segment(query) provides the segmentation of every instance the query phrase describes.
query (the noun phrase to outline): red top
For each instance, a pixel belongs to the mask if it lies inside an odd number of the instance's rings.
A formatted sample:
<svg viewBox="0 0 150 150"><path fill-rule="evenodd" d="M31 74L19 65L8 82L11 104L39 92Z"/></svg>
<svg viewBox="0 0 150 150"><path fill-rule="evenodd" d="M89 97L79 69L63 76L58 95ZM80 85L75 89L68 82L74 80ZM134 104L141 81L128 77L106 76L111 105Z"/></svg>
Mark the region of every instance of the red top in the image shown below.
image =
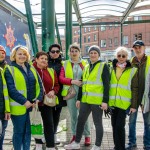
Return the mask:
<svg viewBox="0 0 150 150"><path fill-rule="evenodd" d="M65 71L63 66L62 65L60 73L59 80L61 84L70 85L71 85L71 80L73 79L67 78L65 76ZM82 63L79 63L80 66L83 71L84 67ZM73 69L73 65L75 64L71 63Z"/></svg>
<svg viewBox="0 0 150 150"><path fill-rule="evenodd" d="M55 92L55 94L57 94L59 90L59 85L57 75L55 71L54 72L54 79L55 83L54 84L54 88L53 86L53 83L52 78L49 73L47 69L48 68L42 69L38 68L36 62L34 62L33 65L39 74L43 82L44 87L46 92L46 94L52 90L54 90ZM53 89L51 88L53 87L53 88Z"/></svg>

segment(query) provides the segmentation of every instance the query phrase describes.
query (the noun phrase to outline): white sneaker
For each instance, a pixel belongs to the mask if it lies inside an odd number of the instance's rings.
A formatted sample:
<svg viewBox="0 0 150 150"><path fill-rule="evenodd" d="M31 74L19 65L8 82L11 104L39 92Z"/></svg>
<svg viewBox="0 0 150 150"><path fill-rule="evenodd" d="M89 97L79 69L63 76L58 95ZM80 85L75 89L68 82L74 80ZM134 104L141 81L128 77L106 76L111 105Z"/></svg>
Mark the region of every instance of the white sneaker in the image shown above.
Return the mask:
<svg viewBox="0 0 150 150"><path fill-rule="evenodd" d="M44 150L42 148L42 144L36 144L36 149L34 150Z"/></svg>
<svg viewBox="0 0 150 150"><path fill-rule="evenodd" d="M91 150L100 150L100 147L95 145L94 145Z"/></svg>
<svg viewBox="0 0 150 150"><path fill-rule="evenodd" d="M68 150L75 149L80 149L80 143L76 143L74 140L72 143L64 146L64 148Z"/></svg>

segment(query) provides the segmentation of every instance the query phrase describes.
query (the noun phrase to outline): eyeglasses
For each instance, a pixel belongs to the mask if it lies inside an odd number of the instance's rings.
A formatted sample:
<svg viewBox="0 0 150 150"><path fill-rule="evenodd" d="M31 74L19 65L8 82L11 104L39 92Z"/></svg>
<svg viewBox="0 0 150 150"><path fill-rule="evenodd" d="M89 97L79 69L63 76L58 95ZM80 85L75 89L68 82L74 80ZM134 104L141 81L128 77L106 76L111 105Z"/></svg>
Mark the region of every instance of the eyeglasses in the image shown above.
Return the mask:
<svg viewBox="0 0 150 150"><path fill-rule="evenodd" d="M126 55L122 55L121 54L117 55L118 58L122 58L120 57L125 58L126 58Z"/></svg>
<svg viewBox="0 0 150 150"><path fill-rule="evenodd" d="M55 50L57 51L53 50L51 51L50 52L54 54L55 53L59 54L60 52L60 50Z"/></svg>
<svg viewBox="0 0 150 150"><path fill-rule="evenodd" d="M80 51L77 50L73 50L75 51L69 51L72 53L76 53Z"/></svg>

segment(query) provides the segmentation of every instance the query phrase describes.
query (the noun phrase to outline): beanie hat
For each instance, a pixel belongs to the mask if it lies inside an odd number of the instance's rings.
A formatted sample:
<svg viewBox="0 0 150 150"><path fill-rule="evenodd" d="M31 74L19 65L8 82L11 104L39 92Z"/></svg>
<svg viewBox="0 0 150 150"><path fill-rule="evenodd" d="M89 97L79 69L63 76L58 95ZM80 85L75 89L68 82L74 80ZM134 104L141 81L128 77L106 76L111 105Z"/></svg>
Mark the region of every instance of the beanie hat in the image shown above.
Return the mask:
<svg viewBox="0 0 150 150"><path fill-rule="evenodd" d="M95 45L94 45L90 47L88 51L90 53L92 51L97 51L97 52L99 55L100 57L100 50L99 46Z"/></svg>
<svg viewBox="0 0 150 150"><path fill-rule="evenodd" d="M6 51L5 49L1 44L0 46L0 51L4 51L6 55Z"/></svg>

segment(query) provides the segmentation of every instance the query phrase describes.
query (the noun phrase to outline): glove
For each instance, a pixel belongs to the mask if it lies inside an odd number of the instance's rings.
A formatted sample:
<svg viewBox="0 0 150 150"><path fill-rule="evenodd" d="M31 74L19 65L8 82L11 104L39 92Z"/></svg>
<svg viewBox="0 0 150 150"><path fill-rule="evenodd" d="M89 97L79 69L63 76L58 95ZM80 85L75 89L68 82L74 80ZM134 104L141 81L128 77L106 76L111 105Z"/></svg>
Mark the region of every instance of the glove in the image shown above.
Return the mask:
<svg viewBox="0 0 150 150"><path fill-rule="evenodd" d="M110 117L113 113L113 109L115 108L111 107L108 107L108 109L106 110L104 110L105 117L111 118Z"/></svg>

